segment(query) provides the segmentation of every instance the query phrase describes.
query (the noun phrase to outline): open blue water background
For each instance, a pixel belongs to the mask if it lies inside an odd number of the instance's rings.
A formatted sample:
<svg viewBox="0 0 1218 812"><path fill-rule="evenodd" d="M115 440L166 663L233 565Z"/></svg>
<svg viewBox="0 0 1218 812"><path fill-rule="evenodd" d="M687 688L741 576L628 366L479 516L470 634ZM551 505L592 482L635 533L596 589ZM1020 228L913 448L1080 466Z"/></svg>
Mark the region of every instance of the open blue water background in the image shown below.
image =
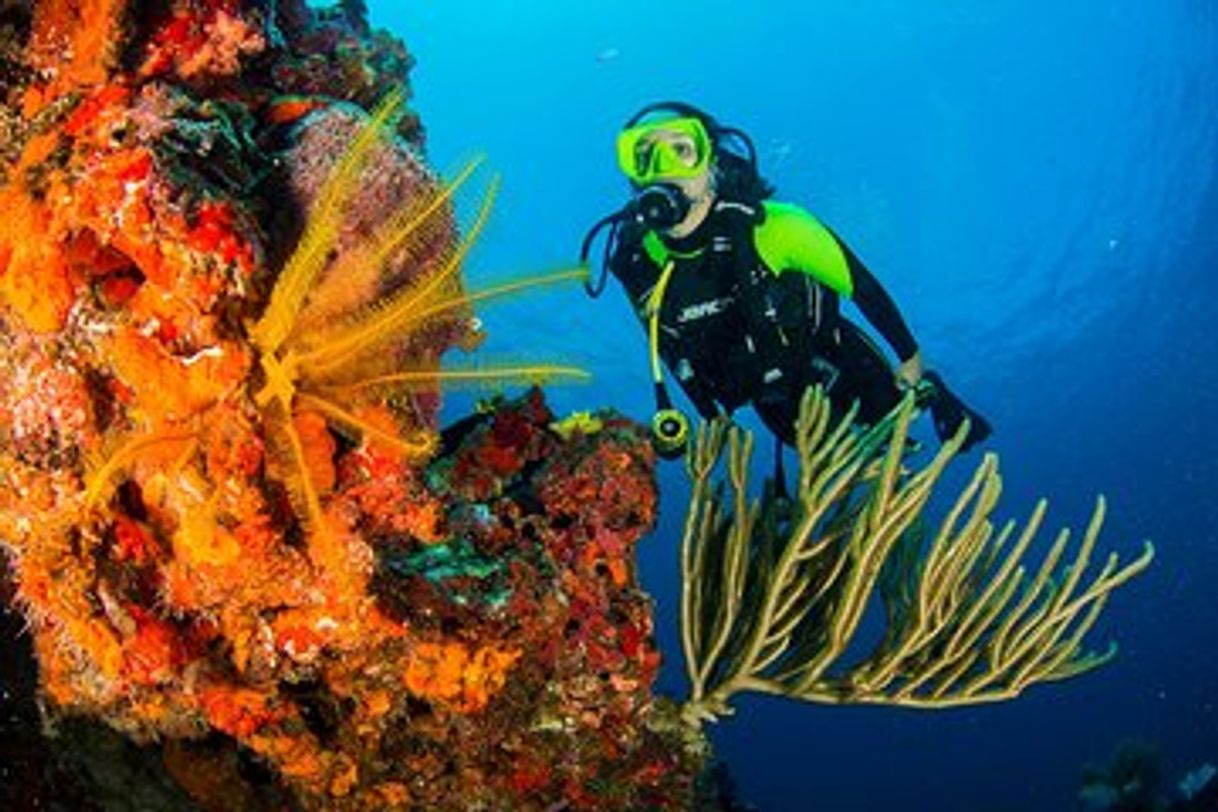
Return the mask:
<svg viewBox="0 0 1218 812"><path fill-rule="evenodd" d="M1150 537L1160 551L1152 571L1116 595L1092 640L1095 647L1119 637L1123 653L1112 666L1070 683L1038 687L1007 704L942 712L810 706L744 697L737 715L712 730L745 798L764 810L1070 810L1083 762L1105 759L1125 737L1157 742L1171 776L1218 756L1218 332L1218 4L1212 0L990 0L653 3L641 1L372 0L373 21L403 37L418 61L412 80L432 163L449 175L477 152L504 178L495 214L466 269L474 283L572 265L586 226L622 202L628 189L614 167L613 138L622 121L646 101L684 98L751 132L780 197L809 207L843 236L894 294L933 366L995 423L1006 488L997 517L1024 517L1040 494L1051 497L1050 525L1082 527L1099 492L1111 501L1102 543L1131 558ZM643 334L613 282L599 301L574 288L487 308L485 357L575 361L595 373L593 385L550 391L557 412L612 405L643 421L652 409ZM677 529L687 491L679 464L662 468L663 514L659 529L640 547L642 578L655 597L659 640L667 656L661 687L677 695L684 691L677 639ZM450 415L466 412L477 392L449 398ZM966 474L975 452L956 465Z"/></svg>

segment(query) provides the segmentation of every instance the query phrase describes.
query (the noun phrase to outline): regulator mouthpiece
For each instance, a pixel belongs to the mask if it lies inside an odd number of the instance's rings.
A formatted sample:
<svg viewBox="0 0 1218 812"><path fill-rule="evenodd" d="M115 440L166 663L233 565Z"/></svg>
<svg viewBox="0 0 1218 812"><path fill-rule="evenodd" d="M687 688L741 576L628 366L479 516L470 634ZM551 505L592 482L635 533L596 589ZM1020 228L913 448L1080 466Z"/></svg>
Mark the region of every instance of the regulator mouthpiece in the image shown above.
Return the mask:
<svg viewBox="0 0 1218 812"><path fill-rule="evenodd" d="M684 193L676 185L665 183L657 183L645 187L639 191L634 200L634 207L636 218L650 229L662 231L672 228L684 220L690 211L691 203Z"/></svg>

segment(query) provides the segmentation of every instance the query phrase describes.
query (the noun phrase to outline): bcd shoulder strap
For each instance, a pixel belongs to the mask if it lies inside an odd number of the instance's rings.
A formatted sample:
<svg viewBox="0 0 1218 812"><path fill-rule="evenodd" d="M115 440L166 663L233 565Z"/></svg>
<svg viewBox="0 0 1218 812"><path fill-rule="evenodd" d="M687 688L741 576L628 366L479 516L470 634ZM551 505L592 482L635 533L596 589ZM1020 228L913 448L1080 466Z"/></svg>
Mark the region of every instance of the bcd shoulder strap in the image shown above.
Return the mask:
<svg viewBox="0 0 1218 812"><path fill-rule="evenodd" d="M720 203L716 212L722 219L722 229L731 245L731 256L735 266L738 301L754 352L770 367L761 371L761 385L766 386L783 380L799 382L809 373L816 337L836 314L837 301L834 294L803 272L768 268L755 246L754 232L764 214L763 210L737 203Z"/></svg>

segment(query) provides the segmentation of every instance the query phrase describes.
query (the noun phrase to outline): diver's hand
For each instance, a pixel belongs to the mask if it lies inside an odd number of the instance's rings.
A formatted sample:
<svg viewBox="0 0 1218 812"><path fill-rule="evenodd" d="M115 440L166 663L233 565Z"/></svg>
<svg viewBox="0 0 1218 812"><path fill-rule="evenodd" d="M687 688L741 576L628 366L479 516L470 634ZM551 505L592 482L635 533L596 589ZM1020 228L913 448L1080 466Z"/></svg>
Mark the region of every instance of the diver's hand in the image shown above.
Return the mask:
<svg viewBox="0 0 1218 812"><path fill-rule="evenodd" d="M916 387L923 376L925 371L920 350L899 365L895 371L896 383L902 391Z"/></svg>

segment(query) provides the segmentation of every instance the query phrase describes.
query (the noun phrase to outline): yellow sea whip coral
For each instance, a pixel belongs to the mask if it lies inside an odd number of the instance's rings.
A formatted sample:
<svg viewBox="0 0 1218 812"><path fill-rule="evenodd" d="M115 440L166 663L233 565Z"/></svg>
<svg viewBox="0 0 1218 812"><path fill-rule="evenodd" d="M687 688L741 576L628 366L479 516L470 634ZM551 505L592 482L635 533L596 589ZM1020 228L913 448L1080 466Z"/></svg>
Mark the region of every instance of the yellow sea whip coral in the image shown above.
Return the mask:
<svg viewBox="0 0 1218 812"><path fill-rule="evenodd" d="M682 640L692 694L683 712L691 726L731 712L729 700L741 691L758 691L806 701L940 708L1012 699L1031 685L1074 677L1102 665L1116 655L1115 643L1102 653L1086 651L1084 641L1112 592L1149 567L1155 552L1149 541L1138 558L1120 567L1117 554L1109 553L1103 566L1086 574L1106 509L1101 498L1073 561L1061 566L1070 533L1062 531L1033 576L1024 558L1041 524L1047 504L1042 500L1018 537L1012 521L996 531L989 518L1002 488L995 454L986 455L929 542L924 545L919 520L936 483L968 432L967 424L920 470L906 471L901 462L914 409L912 395L881 423L866 431L852 430L853 411L833 423L827 398L819 388L805 394L796 428L800 470L794 516L786 515L772 488L751 502L747 485L752 436L719 420L702 426L686 460L693 486L682 545ZM846 653L858 635L864 611L876 591L883 599L887 620L884 638L860 661L851 662ZM730 493L712 486L713 472L726 448Z"/></svg>

